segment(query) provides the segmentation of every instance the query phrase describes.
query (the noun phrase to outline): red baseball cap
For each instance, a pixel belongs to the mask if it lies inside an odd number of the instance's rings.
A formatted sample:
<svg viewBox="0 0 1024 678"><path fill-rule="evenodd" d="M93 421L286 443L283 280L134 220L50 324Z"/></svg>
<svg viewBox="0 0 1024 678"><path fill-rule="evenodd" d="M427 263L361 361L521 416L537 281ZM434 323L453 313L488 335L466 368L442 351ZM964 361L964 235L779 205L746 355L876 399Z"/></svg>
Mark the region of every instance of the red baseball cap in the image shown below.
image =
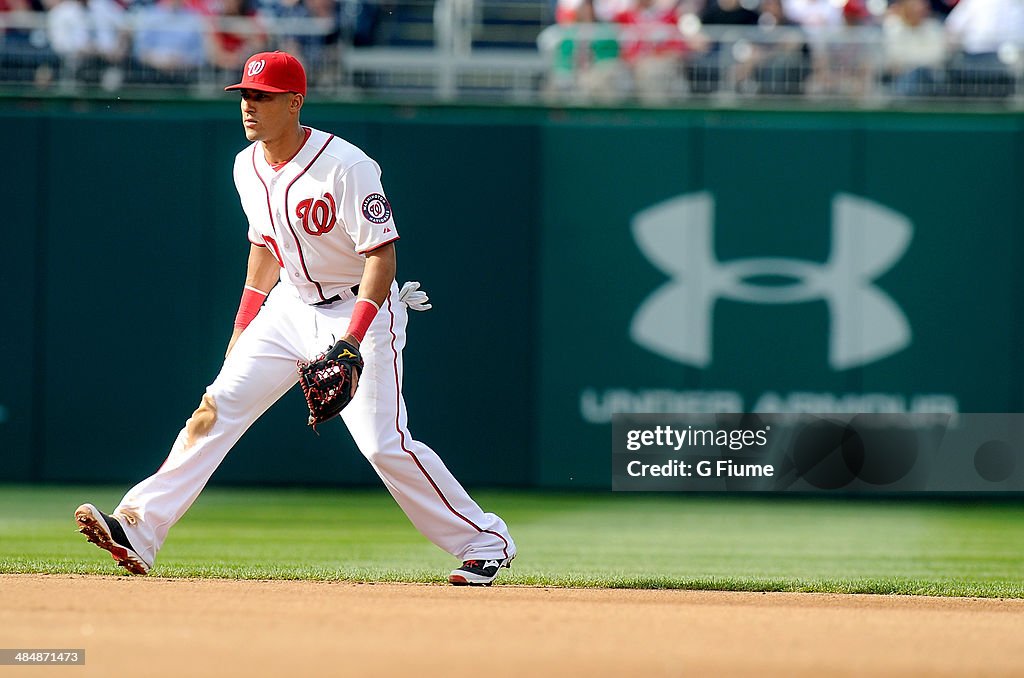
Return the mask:
<svg viewBox="0 0 1024 678"><path fill-rule="evenodd" d="M240 83L226 87L225 91L244 89L275 93L295 92L306 96L306 76L303 66L295 57L285 52L276 51L255 54L248 59L243 69L243 75Z"/></svg>

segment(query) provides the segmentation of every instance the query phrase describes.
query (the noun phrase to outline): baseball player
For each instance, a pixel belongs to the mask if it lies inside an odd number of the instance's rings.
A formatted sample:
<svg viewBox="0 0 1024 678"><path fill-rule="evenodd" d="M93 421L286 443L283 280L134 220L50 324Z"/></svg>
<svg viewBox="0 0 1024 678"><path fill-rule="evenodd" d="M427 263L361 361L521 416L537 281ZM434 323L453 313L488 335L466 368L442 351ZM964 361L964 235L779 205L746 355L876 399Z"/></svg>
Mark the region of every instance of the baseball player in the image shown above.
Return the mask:
<svg viewBox="0 0 1024 678"><path fill-rule="evenodd" d="M351 403L340 413L354 440L413 524L431 541L463 562L448 577L453 585L489 585L517 553L504 520L480 509L431 448L412 437L401 389L408 309L395 282L397 227L381 183L379 166L359 148L332 134L299 124L306 91L306 76L302 65L289 53L258 53L246 61L241 82L225 89L240 91L242 124L249 144L234 160L234 181L249 224L248 238L251 243L245 285L223 367L184 426L159 470L130 490L110 516L86 503L74 513L81 532L131 573L148 573L171 527L183 516L234 444L257 418L297 382L297 361L308 360L343 341L361 354L365 364L355 380Z"/></svg>

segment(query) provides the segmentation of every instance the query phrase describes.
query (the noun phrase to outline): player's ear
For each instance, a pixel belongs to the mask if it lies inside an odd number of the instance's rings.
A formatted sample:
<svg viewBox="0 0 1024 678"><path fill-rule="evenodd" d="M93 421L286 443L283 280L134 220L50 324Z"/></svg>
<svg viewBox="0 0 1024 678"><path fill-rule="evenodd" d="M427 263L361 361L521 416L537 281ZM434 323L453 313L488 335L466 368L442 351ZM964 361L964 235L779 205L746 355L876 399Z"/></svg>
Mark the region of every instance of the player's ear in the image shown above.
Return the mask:
<svg viewBox="0 0 1024 678"><path fill-rule="evenodd" d="M292 98L290 104L290 108L292 112L297 113L300 111L302 106L304 102L304 96L299 93L293 93Z"/></svg>

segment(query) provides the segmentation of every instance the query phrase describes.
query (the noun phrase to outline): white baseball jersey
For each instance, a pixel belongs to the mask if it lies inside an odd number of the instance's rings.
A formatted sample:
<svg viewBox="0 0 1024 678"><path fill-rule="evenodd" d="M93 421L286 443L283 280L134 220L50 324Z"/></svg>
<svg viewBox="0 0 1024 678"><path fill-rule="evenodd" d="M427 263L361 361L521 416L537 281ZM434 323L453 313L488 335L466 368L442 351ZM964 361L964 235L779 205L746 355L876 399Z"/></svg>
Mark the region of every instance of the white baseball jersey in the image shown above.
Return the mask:
<svg viewBox="0 0 1024 678"><path fill-rule="evenodd" d="M333 135L314 129L294 158L277 171L266 161L261 142L255 142L235 156L234 179L249 226L248 239L254 244L268 247L282 268L281 281L295 285L303 302L310 304L325 301L359 283L363 270L366 253L399 238L391 210L381 184L379 166L358 147Z"/></svg>

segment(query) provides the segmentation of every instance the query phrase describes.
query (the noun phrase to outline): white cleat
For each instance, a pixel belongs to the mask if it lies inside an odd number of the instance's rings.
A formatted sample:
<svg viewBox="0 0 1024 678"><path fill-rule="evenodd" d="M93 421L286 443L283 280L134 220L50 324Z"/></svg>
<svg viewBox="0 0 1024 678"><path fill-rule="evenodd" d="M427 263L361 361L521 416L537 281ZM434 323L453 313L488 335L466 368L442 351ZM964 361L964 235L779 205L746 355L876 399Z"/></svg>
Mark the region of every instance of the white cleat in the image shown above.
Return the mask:
<svg viewBox="0 0 1024 678"><path fill-rule="evenodd" d="M449 577L449 583L458 586L472 585L479 586L490 586L502 567L510 568L510 563L516 557L514 555L508 558L484 560L467 560L458 568L452 571Z"/></svg>
<svg viewBox="0 0 1024 678"><path fill-rule="evenodd" d="M81 533L85 535L88 541L109 552L117 564L133 574L147 574L151 566L134 549L117 519L102 512L93 505L88 503L80 506L75 512L75 519Z"/></svg>

